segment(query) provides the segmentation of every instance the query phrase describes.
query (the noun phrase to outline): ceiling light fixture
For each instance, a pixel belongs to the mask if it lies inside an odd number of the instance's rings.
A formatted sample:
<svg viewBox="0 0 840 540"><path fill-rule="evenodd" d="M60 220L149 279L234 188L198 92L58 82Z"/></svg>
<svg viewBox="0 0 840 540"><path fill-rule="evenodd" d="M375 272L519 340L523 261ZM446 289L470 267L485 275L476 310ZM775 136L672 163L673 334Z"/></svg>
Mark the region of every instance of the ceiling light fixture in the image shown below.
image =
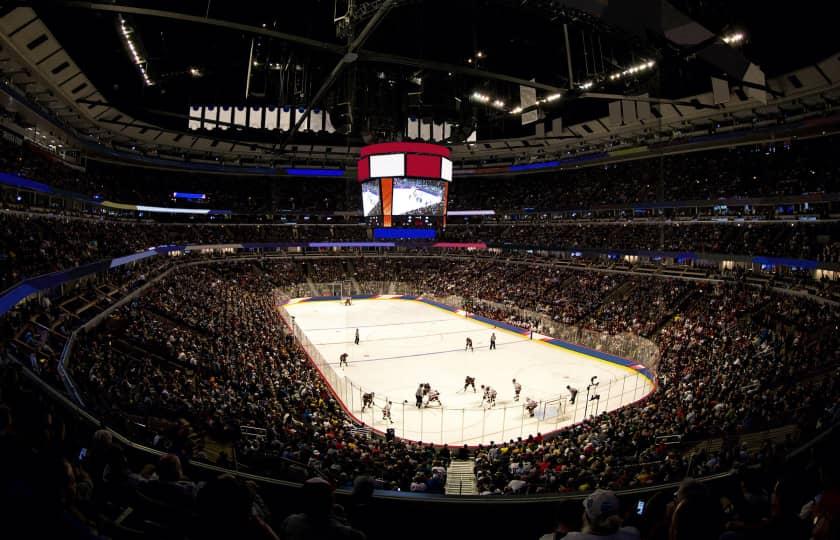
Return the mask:
<svg viewBox="0 0 840 540"><path fill-rule="evenodd" d="M141 75L146 86L151 86L154 84L149 76L146 68L147 62L140 54L132 36L134 31L126 22L124 18L120 15L119 19L120 23L120 30L124 41L131 54L132 61L137 67Z"/></svg>
<svg viewBox="0 0 840 540"><path fill-rule="evenodd" d="M631 67L620 72L616 72L610 75L609 78L611 80L616 80L627 76L646 71L653 68L655 66L655 62L653 60L649 60L632 66Z"/></svg>
<svg viewBox="0 0 840 540"><path fill-rule="evenodd" d="M740 32L735 32L730 34L729 34L722 37L722 40L726 43L730 45L737 45L741 43L745 38L744 33Z"/></svg>

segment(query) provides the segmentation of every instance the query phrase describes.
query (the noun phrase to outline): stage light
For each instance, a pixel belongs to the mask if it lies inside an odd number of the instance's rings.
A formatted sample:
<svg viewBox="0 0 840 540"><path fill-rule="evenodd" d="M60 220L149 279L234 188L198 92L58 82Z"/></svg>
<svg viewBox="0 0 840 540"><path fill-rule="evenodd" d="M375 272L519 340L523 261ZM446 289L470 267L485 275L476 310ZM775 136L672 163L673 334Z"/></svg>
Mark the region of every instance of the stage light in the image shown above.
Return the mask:
<svg viewBox="0 0 840 540"><path fill-rule="evenodd" d="M188 71L190 76L197 78L202 76L203 74L201 70L199 68L195 67L191 67Z"/></svg>

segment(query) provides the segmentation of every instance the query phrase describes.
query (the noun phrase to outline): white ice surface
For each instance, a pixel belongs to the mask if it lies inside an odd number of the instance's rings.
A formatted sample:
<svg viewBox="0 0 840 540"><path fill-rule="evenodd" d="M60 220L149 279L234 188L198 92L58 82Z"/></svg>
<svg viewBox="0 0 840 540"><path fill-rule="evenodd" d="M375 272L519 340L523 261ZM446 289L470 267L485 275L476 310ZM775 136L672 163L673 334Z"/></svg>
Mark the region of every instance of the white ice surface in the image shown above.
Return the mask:
<svg viewBox="0 0 840 540"><path fill-rule="evenodd" d="M393 189L393 215L403 215L410 214L417 210L438 204L442 202L442 196L436 196L419 189L414 190L401 188L403 189Z"/></svg>
<svg viewBox="0 0 840 540"><path fill-rule="evenodd" d="M334 370L338 377L335 388L349 410L358 418L377 430L394 427L397 436L441 444L477 444L548 432L579 421L594 411L612 410L641 399L653 388L649 380L628 368L535 340L417 301L398 299L356 299L349 308L338 301L315 301L288 304L285 308L328 364L325 370ZM425 381L440 392L443 408L436 405L420 409L415 408L415 389ZM481 402L481 384L495 388L498 392L496 408L485 410ZM586 403L586 387L592 376L598 376L600 401ZM368 391L376 392L375 409L361 414L361 394ZM529 418L523 407L527 396L539 402L534 418ZM393 425L382 419L381 407L386 399L391 400ZM466 375L475 376L478 393L462 390ZM581 390L575 404L569 404L566 384ZM523 385L520 402L513 402L513 378ZM349 356L349 367L339 368L339 357L345 351ZM466 337L472 337L475 352L464 352ZM497 350L489 350L490 334L495 331L497 338ZM356 327L360 333L360 346L353 343Z"/></svg>

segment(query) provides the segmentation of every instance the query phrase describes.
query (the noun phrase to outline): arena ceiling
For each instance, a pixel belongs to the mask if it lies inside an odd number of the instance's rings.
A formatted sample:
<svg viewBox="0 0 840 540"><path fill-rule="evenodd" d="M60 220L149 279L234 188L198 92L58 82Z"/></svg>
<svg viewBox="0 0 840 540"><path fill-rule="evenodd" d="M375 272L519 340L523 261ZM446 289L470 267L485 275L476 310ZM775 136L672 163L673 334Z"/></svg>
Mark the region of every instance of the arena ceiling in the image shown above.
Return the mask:
<svg viewBox="0 0 840 540"><path fill-rule="evenodd" d="M541 135L534 123L522 124L520 87L532 84L539 104L524 109L537 114L544 127L559 118L565 129L553 139L574 139L591 132L565 128L608 116L610 102L619 99L678 100L710 92L712 76L736 85L745 80L745 66L759 66L762 77L746 82L753 88L767 87L764 79L820 60L839 49L837 40L814 37L833 35L829 17L819 17L819 3L806 1L787 11L760 9L752 3L731 3L715 0L638 1L622 0L473 0L456 2L435 0L315 0L296 2L215 1L90 3L86 2L33 3L39 17L99 93L82 99L87 106L108 105L138 122L173 132L185 132L189 105L314 106L329 110L338 133L249 130L207 136L256 144L279 155L301 146L347 147L404 137L408 117L428 118L454 125L447 144L459 145L474 131L480 141L528 140ZM693 23L689 45L673 29L689 27ZM722 43L721 37L742 34L738 44ZM351 5L350 16L335 22ZM638 65L647 67L618 76ZM696 108L717 106L695 102ZM130 28L130 45L123 29Z"/></svg>

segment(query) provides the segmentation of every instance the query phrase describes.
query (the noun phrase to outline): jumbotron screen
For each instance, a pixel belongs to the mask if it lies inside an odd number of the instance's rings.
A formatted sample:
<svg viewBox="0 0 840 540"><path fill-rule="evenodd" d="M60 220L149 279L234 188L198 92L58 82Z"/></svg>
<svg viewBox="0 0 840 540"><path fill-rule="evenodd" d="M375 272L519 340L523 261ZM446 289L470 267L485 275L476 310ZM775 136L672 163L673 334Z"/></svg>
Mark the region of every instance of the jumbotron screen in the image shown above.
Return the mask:
<svg viewBox="0 0 840 540"><path fill-rule="evenodd" d="M380 190L379 179L362 183L362 199L364 216L367 217L382 214L382 207L380 195Z"/></svg>
<svg viewBox="0 0 840 540"><path fill-rule="evenodd" d="M447 189L445 181L440 180L398 177L392 179L388 178L367 181L362 183L362 196L363 210L365 217L388 215L399 216L441 216L445 215Z"/></svg>
<svg viewBox="0 0 840 540"><path fill-rule="evenodd" d="M393 215L429 215L438 216L443 215L444 207L444 182L439 180L404 178L395 178L393 186Z"/></svg>

